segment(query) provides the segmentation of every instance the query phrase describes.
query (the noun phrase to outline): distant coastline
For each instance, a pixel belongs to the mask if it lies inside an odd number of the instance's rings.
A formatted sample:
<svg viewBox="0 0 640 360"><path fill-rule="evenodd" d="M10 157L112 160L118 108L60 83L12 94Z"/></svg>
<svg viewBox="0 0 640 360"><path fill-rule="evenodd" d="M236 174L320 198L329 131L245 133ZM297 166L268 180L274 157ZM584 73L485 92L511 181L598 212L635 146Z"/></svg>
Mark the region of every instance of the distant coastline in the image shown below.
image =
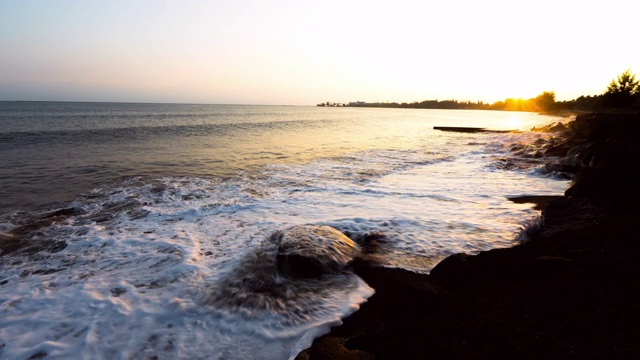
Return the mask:
<svg viewBox="0 0 640 360"><path fill-rule="evenodd" d="M494 110L538 112L577 111L592 111L600 106L600 96L590 96L586 97L582 96L574 100L557 102L555 98L555 93L550 91L546 91L532 99L512 98L507 98L502 101L498 101L494 103L486 103L482 101L434 100L426 100L418 102L372 102L358 101L346 103L332 102L326 102L317 104L318 107L354 107L377 108L432 109L480 110Z"/></svg>
<svg viewBox="0 0 640 360"><path fill-rule="evenodd" d="M580 96L572 100L564 101L556 101L556 94L552 91L545 91L533 98L528 99L518 98L510 98L492 103L485 103L481 101L437 100L425 100L418 102L370 102L358 101L346 103L328 102L316 104L320 107L362 107L385 108L434 109L457 109L490 110L522 111L531 112L553 113L570 111L577 112L588 112L617 110L632 111L640 111L640 82L630 70L626 70L611 82L602 94L596 95Z"/></svg>

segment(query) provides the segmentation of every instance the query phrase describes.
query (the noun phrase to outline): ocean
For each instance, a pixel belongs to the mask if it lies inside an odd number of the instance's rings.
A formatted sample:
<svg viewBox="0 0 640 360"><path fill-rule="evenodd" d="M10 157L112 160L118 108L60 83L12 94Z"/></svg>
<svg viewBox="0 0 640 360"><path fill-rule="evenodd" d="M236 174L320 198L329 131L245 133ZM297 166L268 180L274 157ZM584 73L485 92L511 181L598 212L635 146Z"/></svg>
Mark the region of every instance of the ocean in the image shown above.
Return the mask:
<svg viewBox="0 0 640 360"><path fill-rule="evenodd" d="M472 253L516 244L522 229L540 215L530 205L509 202L508 195L561 195L569 184L566 179L541 171L541 162L514 168L503 166L512 148L549 135L541 133L461 133L434 131L433 126L459 126L525 130L565 119L531 113L494 111L218 105L25 102L0 102L0 242L20 238L23 245L19 251L0 256L0 358L52 358L263 359L291 358L360 305L375 291L349 271L319 279L282 278L273 272L274 247L267 239L277 230L304 224L331 226L353 237L372 232L384 233L387 240L378 260L382 265L426 273L445 256L458 252ZM278 295L246 285L260 276L270 280Z"/></svg>

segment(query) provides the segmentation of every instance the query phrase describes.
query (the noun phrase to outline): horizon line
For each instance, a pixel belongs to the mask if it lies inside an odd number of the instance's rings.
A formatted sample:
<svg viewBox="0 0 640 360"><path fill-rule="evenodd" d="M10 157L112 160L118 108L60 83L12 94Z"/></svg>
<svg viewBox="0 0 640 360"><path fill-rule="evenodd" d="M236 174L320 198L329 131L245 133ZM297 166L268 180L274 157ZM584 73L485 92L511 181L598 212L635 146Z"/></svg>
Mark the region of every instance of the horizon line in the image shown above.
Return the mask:
<svg viewBox="0 0 640 360"><path fill-rule="evenodd" d="M62 100L0 100L0 102L5 103L84 103L107 104L155 104L159 105L163 104L170 105L224 105L247 106L315 106L317 105L305 105L283 104L258 104L236 103L201 103L179 102L147 102L125 101L84 101Z"/></svg>

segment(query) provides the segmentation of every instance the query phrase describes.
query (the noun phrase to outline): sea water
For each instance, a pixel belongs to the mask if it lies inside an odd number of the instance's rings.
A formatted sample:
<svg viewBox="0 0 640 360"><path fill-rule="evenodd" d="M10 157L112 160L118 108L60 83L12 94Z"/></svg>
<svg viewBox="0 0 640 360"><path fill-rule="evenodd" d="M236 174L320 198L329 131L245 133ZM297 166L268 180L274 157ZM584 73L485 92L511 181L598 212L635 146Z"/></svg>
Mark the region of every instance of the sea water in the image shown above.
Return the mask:
<svg viewBox="0 0 640 360"><path fill-rule="evenodd" d="M164 358L284 359L293 357L313 340L360 306L375 291L349 271L317 279L280 278L272 266L276 248L267 240L274 231L301 224L330 225L352 237L374 231L386 235L385 247L377 259L382 265L426 273L440 260L453 252L473 252L514 245L522 226L539 215L530 205L510 203L506 196L523 194L558 195L567 187L567 181L540 172L535 162L529 167L507 169L501 165L515 144L528 143L548 135L537 133L457 133L434 131L433 126L466 126L524 130L564 119L528 113L459 110L430 110L218 105L0 102L0 235L0 240L21 236L21 250L0 256L0 358ZM278 295L269 290L257 292L241 285L259 276L269 279ZM55 210L74 208L64 216L46 217ZM243 300L226 298L230 286Z"/></svg>

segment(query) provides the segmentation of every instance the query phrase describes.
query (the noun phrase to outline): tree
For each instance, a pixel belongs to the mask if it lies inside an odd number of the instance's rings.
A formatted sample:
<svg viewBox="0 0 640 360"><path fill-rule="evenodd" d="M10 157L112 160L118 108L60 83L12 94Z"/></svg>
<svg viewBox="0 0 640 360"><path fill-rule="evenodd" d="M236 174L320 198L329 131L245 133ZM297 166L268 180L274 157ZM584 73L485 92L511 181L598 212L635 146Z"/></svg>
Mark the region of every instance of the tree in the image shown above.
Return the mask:
<svg viewBox="0 0 640 360"><path fill-rule="evenodd" d="M640 81L636 80L636 75L629 69L621 74L609 84L607 90L603 95L603 106L614 108L627 108L632 106L640 95Z"/></svg>
<svg viewBox="0 0 640 360"><path fill-rule="evenodd" d="M554 91L546 91L531 100L534 104L538 111L548 111L554 109L556 101L555 100L556 96Z"/></svg>

